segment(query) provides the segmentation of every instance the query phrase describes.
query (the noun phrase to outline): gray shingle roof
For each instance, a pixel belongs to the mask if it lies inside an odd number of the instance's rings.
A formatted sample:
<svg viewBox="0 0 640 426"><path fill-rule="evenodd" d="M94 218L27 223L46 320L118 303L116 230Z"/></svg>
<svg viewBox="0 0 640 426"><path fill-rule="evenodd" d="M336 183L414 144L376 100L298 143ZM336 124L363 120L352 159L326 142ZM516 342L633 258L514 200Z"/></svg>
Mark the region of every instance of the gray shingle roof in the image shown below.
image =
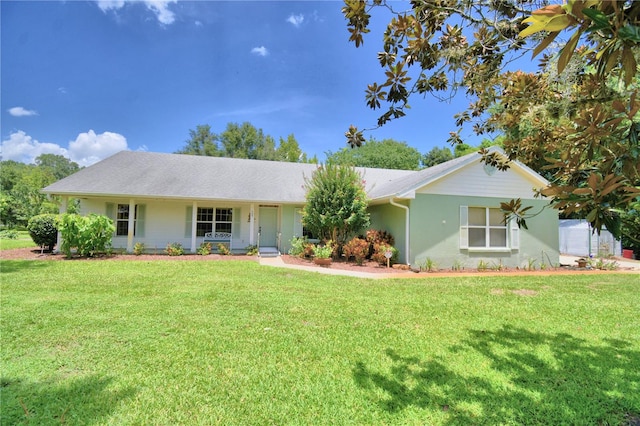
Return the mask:
<svg viewBox="0 0 640 426"><path fill-rule="evenodd" d="M318 165L295 163L159 153L124 151L82 170L43 189L45 193L80 197L89 195L124 197L194 199L203 200L229 200L271 203L303 203L305 199L305 178L310 178ZM366 182L365 186L371 200L385 200L391 197L400 197L443 177L456 170L480 160L480 154L474 153L419 171L413 171L367 168L358 168ZM530 169L520 163L514 163L544 184L545 180Z"/></svg>
<svg viewBox="0 0 640 426"><path fill-rule="evenodd" d="M226 158L143 152L124 151L86 168L43 189L44 193L73 196L92 195L134 197L226 200L283 203L301 203L305 201L305 191L303 187L306 178L310 178L317 165L296 163ZM368 189L416 172L369 168L359 169L362 173Z"/></svg>

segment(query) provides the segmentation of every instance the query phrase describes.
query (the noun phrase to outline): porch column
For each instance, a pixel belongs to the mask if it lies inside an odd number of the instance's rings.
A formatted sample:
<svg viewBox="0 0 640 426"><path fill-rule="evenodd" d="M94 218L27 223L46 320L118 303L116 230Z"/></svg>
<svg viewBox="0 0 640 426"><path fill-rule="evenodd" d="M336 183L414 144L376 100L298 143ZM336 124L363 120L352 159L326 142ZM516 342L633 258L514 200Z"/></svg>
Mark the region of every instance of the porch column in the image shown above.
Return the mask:
<svg viewBox="0 0 640 426"><path fill-rule="evenodd" d="M130 198L129 203L128 228L127 239L127 253L133 253L135 224L136 214L135 200Z"/></svg>
<svg viewBox="0 0 640 426"><path fill-rule="evenodd" d="M255 218L254 205L253 202L250 206L250 235L249 244L251 245L255 245L255 238L254 234L255 230Z"/></svg>
<svg viewBox="0 0 640 426"><path fill-rule="evenodd" d="M68 196L62 196L60 208L60 213L62 214L67 213L68 207ZM56 253L60 253L60 250L62 242L61 232L59 230L57 233L57 237L56 246L54 252Z"/></svg>
<svg viewBox="0 0 640 426"><path fill-rule="evenodd" d="M195 253L196 251L197 227L197 213L198 205L197 201L193 201L192 208L192 215L191 222L192 226L191 233L191 245L190 249L191 253Z"/></svg>

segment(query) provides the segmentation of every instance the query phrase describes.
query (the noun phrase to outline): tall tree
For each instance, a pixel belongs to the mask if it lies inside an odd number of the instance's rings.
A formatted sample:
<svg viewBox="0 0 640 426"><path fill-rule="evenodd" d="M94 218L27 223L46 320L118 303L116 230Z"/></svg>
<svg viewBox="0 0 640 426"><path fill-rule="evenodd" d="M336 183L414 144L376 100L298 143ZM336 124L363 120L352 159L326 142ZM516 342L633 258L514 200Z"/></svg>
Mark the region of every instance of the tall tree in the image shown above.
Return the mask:
<svg viewBox="0 0 640 426"><path fill-rule="evenodd" d="M404 142L396 141L392 139L385 139L381 141L377 141L372 138L355 151L347 148L343 148L336 152L327 154L327 162L352 166L393 169L410 170L419 170L421 164L422 156L418 150L409 146Z"/></svg>
<svg viewBox="0 0 640 426"><path fill-rule="evenodd" d="M182 154L209 156L222 156L218 146L218 141L219 137L214 132L212 134L210 125L198 125L195 130L189 130L190 139L187 140L184 149L179 150L175 153Z"/></svg>
<svg viewBox="0 0 640 426"><path fill-rule="evenodd" d="M563 5L548 5L542 8L540 2L517 0L464 0L412 2L409 10L393 10L398 4L380 0L364 1L346 0L342 11L348 20L350 39L358 47L363 43L373 9L390 12L390 20L383 37L383 51L377 55L386 79L368 86L365 102L373 109L386 108L377 121L378 126L405 115L411 96L430 94L440 99L449 98L460 90L472 99L469 109L454 116L457 126L472 124L477 134L508 128L508 120L520 118L515 113L562 95L541 79L550 57L543 58L541 70L534 74L504 71L506 65L530 49L536 55L558 45L555 73L564 73L574 57L582 58L585 66L571 77L580 86L572 99L573 111L558 121L562 129L545 126L546 139L504 144L510 161L536 149L541 160L540 167L554 167L552 185L543 192L557 209L583 214L598 231L605 224L615 235L620 230L619 211L628 209L640 193L639 100L634 82L638 71L636 58L640 44L640 1L569 0ZM601 96L610 79L625 89L626 97ZM353 126L345 134L350 145L357 146L363 143L362 132ZM563 150L548 142L565 136L575 144L575 151ZM485 161L502 169L508 168L508 162L497 156L485 155ZM493 120L486 120L488 112L498 105L508 112ZM451 133L450 143L462 143L459 130ZM521 220L522 210L506 210ZM606 161L596 161L603 154Z"/></svg>
<svg viewBox="0 0 640 426"><path fill-rule="evenodd" d="M368 202L362 176L352 167L328 163L317 168L309 179L305 183L306 191L306 203L303 209L303 222L314 234L325 240L330 240L342 246L348 237L369 226L370 218L367 210Z"/></svg>
<svg viewBox="0 0 640 426"><path fill-rule="evenodd" d="M431 167L438 164L443 163L454 158L450 148L446 147L433 147L429 152L424 155L422 160L424 167Z"/></svg>
<svg viewBox="0 0 640 426"><path fill-rule="evenodd" d="M61 155L49 154L43 154L35 158L35 164L39 167L50 171L55 180L59 180L72 174L80 170L80 168L78 164Z"/></svg>

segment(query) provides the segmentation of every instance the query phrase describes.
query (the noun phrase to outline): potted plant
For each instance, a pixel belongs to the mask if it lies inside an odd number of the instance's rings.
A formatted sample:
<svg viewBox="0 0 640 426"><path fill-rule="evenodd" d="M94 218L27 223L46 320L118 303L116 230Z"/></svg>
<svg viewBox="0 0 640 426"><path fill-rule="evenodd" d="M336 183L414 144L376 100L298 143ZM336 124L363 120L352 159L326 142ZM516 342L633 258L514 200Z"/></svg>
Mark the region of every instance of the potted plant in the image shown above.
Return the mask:
<svg viewBox="0 0 640 426"><path fill-rule="evenodd" d="M578 267L580 268L584 268L586 267L588 262L587 259L583 258L581 258L574 261L578 263Z"/></svg>
<svg viewBox="0 0 640 426"><path fill-rule="evenodd" d="M314 263L318 265L325 266L330 265L332 260L331 257L333 253L333 244L331 240L329 240L323 245L313 245Z"/></svg>

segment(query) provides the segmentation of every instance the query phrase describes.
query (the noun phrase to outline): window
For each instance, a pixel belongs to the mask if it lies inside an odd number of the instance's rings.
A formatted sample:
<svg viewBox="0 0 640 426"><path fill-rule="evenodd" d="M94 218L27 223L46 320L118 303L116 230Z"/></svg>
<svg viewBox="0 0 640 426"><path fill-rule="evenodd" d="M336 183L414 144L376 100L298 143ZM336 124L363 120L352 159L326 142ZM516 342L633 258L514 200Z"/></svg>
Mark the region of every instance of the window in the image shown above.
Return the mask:
<svg viewBox="0 0 640 426"><path fill-rule="evenodd" d="M501 210L497 208L460 206L460 248L472 250L477 249L495 250L506 249L518 249L518 228L512 222L510 225L504 222L504 215Z"/></svg>
<svg viewBox="0 0 640 426"><path fill-rule="evenodd" d="M127 204L117 204L116 227L116 236L128 236L128 229L130 213L130 206ZM134 236L136 231L135 222L137 219L137 206L136 204L134 215Z"/></svg>
<svg viewBox="0 0 640 426"><path fill-rule="evenodd" d="M196 227L196 236L202 237L207 233L212 232L213 228L213 220L214 208L197 208Z"/></svg>
<svg viewBox="0 0 640 426"><path fill-rule="evenodd" d="M196 236L203 237L206 233L213 232L223 232L232 233L232 225L233 213L231 208L216 208L214 212L214 208L197 208L196 227Z"/></svg>
<svg viewBox="0 0 640 426"><path fill-rule="evenodd" d="M216 208L216 213L215 232L221 232L232 233L232 209L228 208Z"/></svg>

